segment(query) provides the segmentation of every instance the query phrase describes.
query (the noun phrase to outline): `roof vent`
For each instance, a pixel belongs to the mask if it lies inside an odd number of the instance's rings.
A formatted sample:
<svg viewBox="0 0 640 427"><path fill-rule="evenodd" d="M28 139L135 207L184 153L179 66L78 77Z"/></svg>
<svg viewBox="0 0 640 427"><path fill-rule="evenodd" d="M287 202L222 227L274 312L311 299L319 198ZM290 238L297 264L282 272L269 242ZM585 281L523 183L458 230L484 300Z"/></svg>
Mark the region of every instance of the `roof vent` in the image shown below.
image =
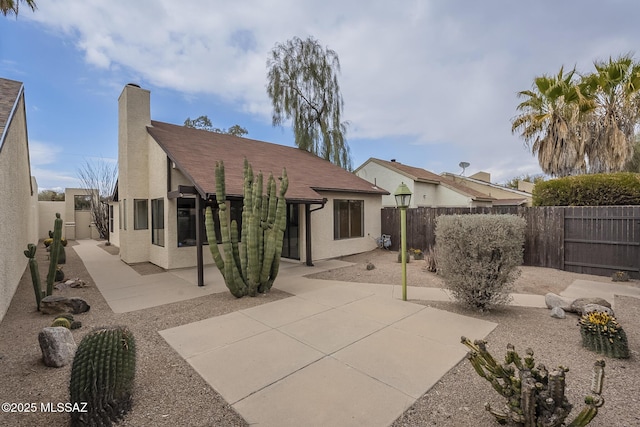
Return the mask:
<svg viewBox="0 0 640 427"><path fill-rule="evenodd" d="M127 86L131 86L133 87L140 88L140 85L133 83L128 83Z"/></svg>
<svg viewBox="0 0 640 427"><path fill-rule="evenodd" d="M392 159L389 161L393 162L396 162L396 159Z"/></svg>

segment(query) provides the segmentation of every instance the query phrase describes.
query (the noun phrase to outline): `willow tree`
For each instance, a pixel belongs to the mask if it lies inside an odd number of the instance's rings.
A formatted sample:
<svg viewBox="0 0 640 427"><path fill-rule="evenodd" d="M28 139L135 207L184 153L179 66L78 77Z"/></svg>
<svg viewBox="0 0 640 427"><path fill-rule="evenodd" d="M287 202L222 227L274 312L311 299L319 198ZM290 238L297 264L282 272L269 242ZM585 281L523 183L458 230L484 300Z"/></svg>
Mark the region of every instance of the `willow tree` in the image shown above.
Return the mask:
<svg viewBox="0 0 640 427"><path fill-rule="evenodd" d="M563 176L586 172L585 147L587 133L583 118L593 108L593 104L583 93L583 89L574 79L575 69L566 74L562 67L557 75L536 77L532 89L519 92L518 96L525 99L517 106L518 115L512 120L512 132L519 132L527 145L538 158L541 169L547 174L554 176Z"/></svg>
<svg viewBox="0 0 640 427"><path fill-rule="evenodd" d="M589 140L586 146L586 152L589 163L589 169L591 173L615 172L624 170L634 153L635 137L635 130L640 120L640 64L634 62L630 55L624 55L616 59L611 58L607 61L596 61L594 64L596 71L583 77L583 83L594 103L595 107L588 121L589 131Z"/></svg>
<svg viewBox="0 0 640 427"><path fill-rule="evenodd" d="M296 37L284 43L277 43L271 52L267 62L268 74L267 92L272 102L273 108L272 122L274 126L280 125L291 118L296 147L311 152L345 169L351 170L351 162L350 151L345 138L347 123L341 121L343 106L343 99L340 92L337 75L340 71L340 65L337 53L329 48L323 48L317 40L310 36L304 40Z"/></svg>

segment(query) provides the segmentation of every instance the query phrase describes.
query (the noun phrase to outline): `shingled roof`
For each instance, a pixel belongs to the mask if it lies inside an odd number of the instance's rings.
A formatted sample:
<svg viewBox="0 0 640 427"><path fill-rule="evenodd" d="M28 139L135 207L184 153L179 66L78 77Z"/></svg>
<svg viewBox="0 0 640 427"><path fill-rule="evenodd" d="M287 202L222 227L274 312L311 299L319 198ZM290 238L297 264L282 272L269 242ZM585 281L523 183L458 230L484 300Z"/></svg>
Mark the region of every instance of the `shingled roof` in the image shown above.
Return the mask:
<svg viewBox="0 0 640 427"><path fill-rule="evenodd" d="M23 86L22 82L0 78L0 148L4 140L4 133L9 123L8 122L17 102Z"/></svg>
<svg viewBox="0 0 640 427"><path fill-rule="evenodd" d="M289 183L286 200L310 203L322 203L323 197L321 191L364 193L385 195L390 193L347 171L302 149L255 140L190 128L156 121L151 121L152 126L147 127L148 132L164 151L177 168L190 179L200 194L206 198L215 195L215 165L217 161L224 161L226 190L228 197L243 197L243 158L247 158L255 173L262 171L265 176L265 183L270 172L277 177L281 176L282 169L286 167Z"/></svg>

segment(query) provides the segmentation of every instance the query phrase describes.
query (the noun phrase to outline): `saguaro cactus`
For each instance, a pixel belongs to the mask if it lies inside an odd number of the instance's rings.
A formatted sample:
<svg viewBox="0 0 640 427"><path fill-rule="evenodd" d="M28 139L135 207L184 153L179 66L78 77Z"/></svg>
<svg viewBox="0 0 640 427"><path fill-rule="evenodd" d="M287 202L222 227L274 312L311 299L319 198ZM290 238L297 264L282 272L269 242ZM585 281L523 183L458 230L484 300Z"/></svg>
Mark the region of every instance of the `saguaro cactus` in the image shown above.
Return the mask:
<svg viewBox="0 0 640 427"><path fill-rule="evenodd" d="M37 260L35 259L36 249L36 245L32 244L27 244L27 250L24 251L25 256L30 259L28 261L34 289L37 305L37 309L39 312L41 299L43 298L43 293L41 287L41 281L38 266Z"/></svg>
<svg viewBox="0 0 640 427"><path fill-rule="evenodd" d="M511 421L525 427L534 427L538 426L559 427L565 425L564 421L571 411L572 407L565 395L565 374L570 370L562 365L550 372L541 364L535 365L532 349L527 349L524 359L519 356L512 345L508 345L504 364L499 364L487 350L485 341L477 340L473 342L463 336L460 341L471 350L466 356L477 373L491 383L494 389L507 400L503 410L496 410L487 402L484 409L492 413L500 425ZM595 362L591 390L594 395L585 397L586 406L568 426L573 427L584 427L597 415L598 409L605 403L601 395L603 383L605 361L600 359Z"/></svg>
<svg viewBox="0 0 640 427"><path fill-rule="evenodd" d="M52 295L56 272L58 264L58 260L60 251L62 230L62 220L59 213L56 213L56 218L54 223L53 240L51 245L50 258L50 263L47 278L47 288L46 292L47 296Z"/></svg>
<svg viewBox="0 0 640 427"><path fill-rule="evenodd" d="M630 355L626 333L618 323L614 317L604 312L595 311L581 316L579 323L583 346L591 350L613 358L629 358Z"/></svg>
<svg viewBox="0 0 640 427"><path fill-rule="evenodd" d="M250 164L245 158L244 167L244 178L241 241L239 241L237 223L234 219L229 227L226 200L224 166L222 162L216 163L216 200L218 207L223 254L221 254L216 243L213 213L211 207L207 207L205 217L205 225L211 253L217 266L221 272L228 288L233 295L239 298L246 295L254 296L258 293L267 292L271 287L278 273L286 221L286 203L285 196L288 186L287 170L283 169L279 192L272 174L269 176L266 187L267 192L263 195L263 177L261 172L255 177Z"/></svg>
<svg viewBox="0 0 640 427"><path fill-rule="evenodd" d="M86 401L87 412L72 412L71 417L71 426L93 425L98 426L109 426L120 419L130 410L132 402L131 398L135 373L136 355L136 345L132 332L125 327L106 327L95 329L83 338L77 349L72 366L70 384L70 402L74 404Z"/></svg>

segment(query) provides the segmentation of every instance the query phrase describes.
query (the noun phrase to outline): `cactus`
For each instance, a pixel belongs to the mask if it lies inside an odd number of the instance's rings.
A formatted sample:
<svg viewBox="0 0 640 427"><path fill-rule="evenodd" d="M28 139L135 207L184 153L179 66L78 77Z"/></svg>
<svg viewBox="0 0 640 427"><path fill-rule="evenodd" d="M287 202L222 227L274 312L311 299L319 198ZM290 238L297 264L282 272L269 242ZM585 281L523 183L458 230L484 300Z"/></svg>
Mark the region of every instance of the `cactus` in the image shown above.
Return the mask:
<svg viewBox="0 0 640 427"><path fill-rule="evenodd" d="M286 203L285 196L288 186L287 171L283 169L279 192L277 192L275 179L270 175L266 185L266 194L263 194L263 177L261 172L255 177L251 166L245 158L244 167L243 201L241 242L238 237L238 226L234 219L229 227L226 203L226 196L224 166L222 162L216 163L216 200L218 207L223 252L221 254L216 243L213 214L211 207L207 207L205 215L205 225L211 253L218 268L221 272L228 288L233 295L239 298L246 295L254 296L269 291L278 273L286 221Z"/></svg>
<svg viewBox="0 0 640 427"><path fill-rule="evenodd" d="M604 312L596 311L581 316L579 323L583 346L591 350L612 358L629 358L630 356L626 334L614 317Z"/></svg>
<svg viewBox="0 0 640 427"><path fill-rule="evenodd" d="M56 218L54 224L54 232L49 231L50 237L52 234L53 242L51 243L50 262L49 269L47 277L47 285L46 294L47 296L52 295L53 291L53 286L55 279L58 265L58 261L60 250L61 242L62 224L62 220L59 213L56 213Z"/></svg>
<svg viewBox="0 0 640 427"><path fill-rule="evenodd" d="M71 329L71 324L70 320L64 317L58 317L53 320L51 327L64 327L68 329Z"/></svg>
<svg viewBox="0 0 640 427"><path fill-rule="evenodd" d="M628 273L623 271L618 271L612 274L612 281L617 282L627 282L631 279L630 278Z"/></svg>
<svg viewBox="0 0 640 427"><path fill-rule="evenodd" d="M41 299L44 297L43 292L41 288L41 280L38 268L38 264L35 258L36 250L36 245L32 244L27 244L27 250L24 251L25 256L30 259L28 260L29 266L37 304L37 309L39 312Z"/></svg>
<svg viewBox="0 0 640 427"><path fill-rule="evenodd" d="M132 401L133 382L135 374L136 352L135 340L130 330L125 327L106 327L93 330L83 338L77 349L72 366L70 384L70 402L74 404L87 401L87 412L72 412L71 417L71 426L89 425L108 426L120 419L131 409Z"/></svg>
<svg viewBox="0 0 640 427"><path fill-rule="evenodd" d="M498 393L508 400L502 411L492 408L488 402L484 408L491 413L501 425L511 422L527 427L541 426L556 427L564 426L573 427L584 427L597 415L598 409L605 403L601 395L604 375L605 360L600 359L595 362L591 386L592 395L585 398L586 406L570 424L563 423L573 408L565 395L565 374L570 370L562 365L549 372L543 364L535 365L532 349L526 349L527 355L522 359L511 344L508 345L504 364L499 364L486 349L486 341L477 340L472 343L469 339L461 336L461 342L471 350L466 356L477 373L488 381Z"/></svg>

